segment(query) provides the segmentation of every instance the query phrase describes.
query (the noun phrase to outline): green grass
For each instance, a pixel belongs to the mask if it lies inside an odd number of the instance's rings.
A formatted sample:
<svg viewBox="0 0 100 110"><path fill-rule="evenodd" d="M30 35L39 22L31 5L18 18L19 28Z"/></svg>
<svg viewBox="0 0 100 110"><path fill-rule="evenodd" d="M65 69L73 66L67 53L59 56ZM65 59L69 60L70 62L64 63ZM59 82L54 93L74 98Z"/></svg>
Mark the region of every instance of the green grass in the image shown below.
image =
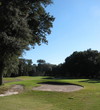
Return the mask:
<svg viewBox="0 0 100 110"><path fill-rule="evenodd" d="M4 88L11 86L10 85L16 84L20 84L24 85L26 89L25 90L23 93L16 95L1 97L0 98L0 110L100 110L100 80L96 80L82 79L43 79L43 77L18 77L13 79L11 78L5 78L4 80L8 81L9 79L9 82L4 85L5 86L0 87L0 91L4 91L1 89ZM51 81L64 82L76 84L84 86L84 89L83 89L79 91L67 93L57 92L49 92L37 91L33 91L30 89L34 86L38 86L38 83L45 81ZM16 81L16 79L20 79L22 81Z"/></svg>

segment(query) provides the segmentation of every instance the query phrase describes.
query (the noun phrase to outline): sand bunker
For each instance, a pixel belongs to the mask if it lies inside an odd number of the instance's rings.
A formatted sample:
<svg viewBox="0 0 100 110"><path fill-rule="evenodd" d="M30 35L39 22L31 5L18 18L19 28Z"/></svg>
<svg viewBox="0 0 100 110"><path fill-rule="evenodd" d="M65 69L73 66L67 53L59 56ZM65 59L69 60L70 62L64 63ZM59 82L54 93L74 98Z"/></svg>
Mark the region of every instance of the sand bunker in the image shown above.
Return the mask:
<svg viewBox="0 0 100 110"><path fill-rule="evenodd" d="M51 91L64 92L70 92L77 91L83 89L83 87L82 86L74 85L56 85L52 84L54 85L48 84L42 84L42 85L38 87L34 87L32 90L46 91Z"/></svg>
<svg viewBox="0 0 100 110"><path fill-rule="evenodd" d="M59 83L55 82L57 83L54 82L50 83L52 82L48 82L44 83L41 83L41 86L37 87L33 87L32 90L46 91L50 91L65 92L70 92L77 91L83 89L83 87L81 86L71 84L67 83ZM18 94L24 90L24 86L22 85L13 85L10 89L6 91L2 94L0 94L0 96L7 96L15 94Z"/></svg>
<svg viewBox="0 0 100 110"><path fill-rule="evenodd" d="M6 91L2 94L0 94L0 96L7 96L15 94L18 94L24 90L24 86L22 85L13 85L10 89Z"/></svg>

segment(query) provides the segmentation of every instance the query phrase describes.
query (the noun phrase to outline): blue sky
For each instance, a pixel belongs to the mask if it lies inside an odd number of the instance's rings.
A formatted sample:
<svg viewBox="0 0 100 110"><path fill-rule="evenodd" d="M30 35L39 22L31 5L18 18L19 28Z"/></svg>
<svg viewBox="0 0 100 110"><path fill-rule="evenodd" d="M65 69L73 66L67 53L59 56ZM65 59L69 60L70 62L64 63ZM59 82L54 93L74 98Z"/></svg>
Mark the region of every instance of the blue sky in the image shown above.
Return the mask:
<svg viewBox="0 0 100 110"><path fill-rule="evenodd" d="M53 0L54 4L53 4L48 7L47 6L47 11L49 12L56 18L54 23L53 24L52 32L51 35L47 36L48 41L48 45L43 44L40 46L36 46L35 49L28 51L23 55L24 58L31 59L33 60L33 64L34 62L35 64L38 59L42 59L46 60L46 62L53 64L59 64L64 62L65 58L71 54L75 51L81 51L89 49L89 48L100 51L100 0L59 0Z"/></svg>

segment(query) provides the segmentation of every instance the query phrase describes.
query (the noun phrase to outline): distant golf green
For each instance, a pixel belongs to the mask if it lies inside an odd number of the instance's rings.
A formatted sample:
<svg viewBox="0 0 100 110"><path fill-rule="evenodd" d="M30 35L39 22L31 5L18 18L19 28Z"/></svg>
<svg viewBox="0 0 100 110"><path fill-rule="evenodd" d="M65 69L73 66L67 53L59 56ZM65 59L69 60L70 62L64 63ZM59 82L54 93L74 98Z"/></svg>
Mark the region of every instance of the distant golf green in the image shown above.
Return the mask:
<svg viewBox="0 0 100 110"><path fill-rule="evenodd" d="M16 78L4 78L5 85L4 85L0 87L0 91L1 93L12 85L17 84L19 84L24 85L25 89L25 91L23 91L23 93L15 95L0 97L0 110L100 110L100 80L82 79L51 79L44 77L18 77ZM68 83L75 84L79 85L84 86L84 89L78 90L80 91L68 92L57 92L39 91L34 91L31 89L35 86L39 86L41 82L49 82Z"/></svg>

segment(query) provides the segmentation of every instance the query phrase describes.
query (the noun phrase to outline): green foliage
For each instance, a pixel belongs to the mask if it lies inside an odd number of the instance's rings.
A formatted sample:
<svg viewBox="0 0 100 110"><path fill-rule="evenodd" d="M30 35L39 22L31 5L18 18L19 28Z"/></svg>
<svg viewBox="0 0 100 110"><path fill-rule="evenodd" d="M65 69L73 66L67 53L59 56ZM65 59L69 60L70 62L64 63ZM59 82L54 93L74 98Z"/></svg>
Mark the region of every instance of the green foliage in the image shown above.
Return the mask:
<svg viewBox="0 0 100 110"><path fill-rule="evenodd" d="M99 76L98 71L99 73L100 69L98 68L100 61L99 63L100 53L98 51L89 49L89 50L81 52L75 52L71 55L65 59L65 63L64 65L67 69L67 70L72 76L81 77L94 78L98 78Z"/></svg>
<svg viewBox="0 0 100 110"><path fill-rule="evenodd" d="M36 61L38 62L36 63L41 64L45 64L47 62L44 60L40 59Z"/></svg>
<svg viewBox="0 0 100 110"><path fill-rule="evenodd" d="M12 61L12 64L7 66L7 68L5 68L4 75L2 76L6 77L10 77L25 76L46 76L48 72L52 70L53 66L54 65L44 62L44 60L40 63L38 65L34 64L33 63L31 59L29 59L19 58L17 62ZM13 64L16 63L18 64Z"/></svg>
<svg viewBox="0 0 100 110"><path fill-rule="evenodd" d="M73 52L70 56L66 58L64 63L62 64L60 64L54 68L53 68L52 72L49 73L49 75L58 77L62 77L75 78L100 78L100 52L96 51L98 50L93 50L89 49L85 51L76 52L78 51Z"/></svg>
<svg viewBox="0 0 100 110"><path fill-rule="evenodd" d="M33 69L32 64L32 60L24 59L19 59L19 63L18 67L19 73L18 71L18 76L28 76L30 71L32 71L32 67Z"/></svg>
<svg viewBox="0 0 100 110"><path fill-rule="evenodd" d="M51 4L53 2L50 0L6 0L0 0L0 68L1 66L0 74L3 74L5 70L8 66L12 64L11 61L17 62L18 57L21 55L24 50L29 50L31 46L32 47L33 47L37 44L39 45L42 43L47 43L46 36L47 35L51 33L51 32L50 28L53 26L52 23L54 21L54 17L47 13L45 9L47 5ZM1 80L0 85L2 82Z"/></svg>

